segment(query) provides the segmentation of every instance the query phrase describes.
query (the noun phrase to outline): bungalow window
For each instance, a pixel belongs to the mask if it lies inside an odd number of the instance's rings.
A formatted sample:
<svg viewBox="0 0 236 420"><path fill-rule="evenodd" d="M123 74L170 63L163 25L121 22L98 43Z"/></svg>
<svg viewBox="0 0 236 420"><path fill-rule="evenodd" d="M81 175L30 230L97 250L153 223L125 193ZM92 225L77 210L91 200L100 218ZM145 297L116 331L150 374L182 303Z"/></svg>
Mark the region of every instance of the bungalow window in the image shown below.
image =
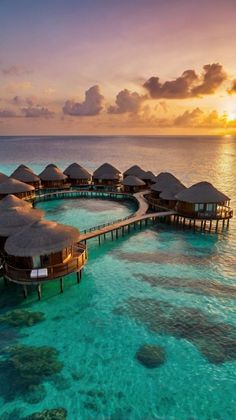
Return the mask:
<svg viewBox="0 0 236 420"><path fill-rule="evenodd" d="M214 204L210 203L212 204L207 204L206 209L207 211L211 212L215 210L215 208Z"/></svg>
<svg viewBox="0 0 236 420"><path fill-rule="evenodd" d="M195 205L195 211L197 212L204 211L204 204L200 203L196 204Z"/></svg>

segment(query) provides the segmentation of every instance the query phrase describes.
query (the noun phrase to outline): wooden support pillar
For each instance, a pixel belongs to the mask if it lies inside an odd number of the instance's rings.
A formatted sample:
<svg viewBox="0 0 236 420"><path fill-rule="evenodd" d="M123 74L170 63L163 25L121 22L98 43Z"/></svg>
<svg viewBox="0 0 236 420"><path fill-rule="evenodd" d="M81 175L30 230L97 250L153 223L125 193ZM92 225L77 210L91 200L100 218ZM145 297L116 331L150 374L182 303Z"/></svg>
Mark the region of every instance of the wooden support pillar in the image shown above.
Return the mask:
<svg viewBox="0 0 236 420"><path fill-rule="evenodd" d="M206 220L204 220L203 226L204 232L206 229Z"/></svg>
<svg viewBox="0 0 236 420"><path fill-rule="evenodd" d="M80 272L79 270L76 274L77 280L78 285L80 282L80 277L81 279Z"/></svg>
<svg viewBox="0 0 236 420"><path fill-rule="evenodd" d="M212 226L212 219L210 219L209 232L211 232Z"/></svg>
<svg viewBox="0 0 236 420"><path fill-rule="evenodd" d="M225 219L223 219L223 226L222 226L224 229L225 225Z"/></svg>
<svg viewBox="0 0 236 420"><path fill-rule="evenodd" d="M124 226L122 226L122 236L124 236Z"/></svg>
<svg viewBox="0 0 236 420"><path fill-rule="evenodd" d="M112 242L114 239L114 233L112 229L111 234Z"/></svg>
<svg viewBox="0 0 236 420"><path fill-rule="evenodd" d="M215 230L217 233L218 227L219 220L216 221L216 226Z"/></svg>
<svg viewBox="0 0 236 420"><path fill-rule="evenodd" d="M63 278L60 278L60 293L63 293L64 291L64 282Z"/></svg>
<svg viewBox="0 0 236 420"><path fill-rule="evenodd" d="M202 232L203 229L203 220L201 220L201 227L200 228Z"/></svg>
<svg viewBox="0 0 236 420"><path fill-rule="evenodd" d="M145 226L149 225L148 224L148 219L145 219Z"/></svg>
<svg viewBox="0 0 236 420"><path fill-rule="evenodd" d="M194 221L193 226L195 232L196 229L196 219L194 217Z"/></svg>
<svg viewBox="0 0 236 420"><path fill-rule="evenodd" d="M104 242L106 239L106 233L104 233Z"/></svg>
<svg viewBox="0 0 236 420"><path fill-rule="evenodd" d="M28 294L27 285L23 285L23 295L26 300Z"/></svg>
<svg viewBox="0 0 236 420"><path fill-rule="evenodd" d="M128 233L130 233L130 223L128 226Z"/></svg>
<svg viewBox="0 0 236 420"><path fill-rule="evenodd" d="M101 241L100 234L99 236L98 234L98 239L99 245L100 247Z"/></svg>
<svg viewBox="0 0 236 420"><path fill-rule="evenodd" d="M227 229L229 226L229 217L227 220Z"/></svg>
<svg viewBox="0 0 236 420"><path fill-rule="evenodd" d="M37 287L38 300L41 300L42 296L41 284L38 284Z"/></svg>
<svg viewBox="0 0 236 420"><path fill-rule="evenodd" d="M139 225L141 231L142 225L142 221L141 219L139 223L140 227Z"/></svg>
<svg viewBox="0 0 236 420"><path fill-rule="evenodd" d="M118 227L116 230L116 239L118 239Z"/></svg>

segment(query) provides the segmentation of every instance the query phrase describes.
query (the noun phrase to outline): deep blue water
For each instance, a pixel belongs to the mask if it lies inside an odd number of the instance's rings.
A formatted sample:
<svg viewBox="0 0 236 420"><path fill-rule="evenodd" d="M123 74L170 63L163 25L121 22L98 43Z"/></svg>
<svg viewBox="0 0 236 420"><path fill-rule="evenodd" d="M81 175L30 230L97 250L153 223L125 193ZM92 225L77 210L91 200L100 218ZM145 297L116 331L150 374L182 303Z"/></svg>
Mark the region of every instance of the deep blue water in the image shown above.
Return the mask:
<svg viewBox="0 0 236 420"><path fill-rule="evenodd" d="M76 284L75 275L65 279L65 293L60 296L58 283L54 282L43 289L43 300L39 303L34 292L24 301L14 287L3 289L0 299L2 313L16 309L44 312L45 320L35 325L13 328L1 322L1 349L10 348L17 343L33 346L48 346L58 349L58 358L63 364L62 372L47 378L33 394L28 391L11 395L5 391L11 376L5 374L0 387L0 410L2 416L8 412L11 419L17 419L46 408L63 407L68 410L68 419L140 420L161 419L231 419L236 419L236 356L235 352L236 334L236 224L233 218L228 231L217 234L184 231L161 224L138 231L115 242L108 241L99 248L96 239L89 244L89 260L80 286ZM208 180L232 198L232 207L236 202L236 139L232 137L122 137L0 138L1 171L10 174L19 163L24 163L39 171L49 162L55 162L63 168L74 160L92 170L107 160L122 170L136 163L154 172L171 171L187 185L202 180ZM95 200L64 200L39 204L46 212L47 218L74 225L83 229L112 219L123 217L133 211L132 207L115 202ZM147 368L136 359L136 352L145 344L162 346L165 353L165 360L156 368ZM1 359L5 361L7 353L2 353Z"/></svg>

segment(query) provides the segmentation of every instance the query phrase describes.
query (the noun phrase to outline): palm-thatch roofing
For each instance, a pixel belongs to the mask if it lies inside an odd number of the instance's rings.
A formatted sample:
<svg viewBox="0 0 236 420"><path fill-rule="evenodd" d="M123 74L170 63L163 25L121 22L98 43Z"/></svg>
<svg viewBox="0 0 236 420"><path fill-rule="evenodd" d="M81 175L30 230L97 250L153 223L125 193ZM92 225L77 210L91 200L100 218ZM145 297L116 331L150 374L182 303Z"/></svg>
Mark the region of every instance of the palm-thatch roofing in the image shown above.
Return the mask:
<svg viewBox="0 0 236 420"><path fill-rule="evenodd" d="M133 166L126 170L123 174L124 178L125 177L130 175L138 177L141 179L143 179L143 175L145 178L146 174L146 171L145 171L140 167L137 165L133 165Z"/></svg>
<svg viewBox="0 0 236 420"><path fill-rule="evenodd" d="M123 185L132 187L141 186L139 187L145 186L145 182L137 177L136 176L128 175L130 176L125 177L122 182Z"/></svg>
<svg viewBox="0 0 236 420"><path fill-rule="evenodd" d="M167 190L174 191L176 187L185 188L185 187L175 176L168 172L161 172L156 178L156 183L151 186L151 190L155 192L162 192Z"/></svg>
<svg viewBox="0 0 236 420"><path fill-rule="evenodd" d="M80 234L78 229L74 228L74 227L62 225L52 221L40 220L26 227L8 238L5 244L5 251L10 255L22 257L30 257L59 252L68 247L78 242Z"/></svg>
<svg viewBox="0 0 236 420"><path fill-rule="evenodd" d="M34 209L30 209L21 207L16 207L0 211L0 236L6 237L20 230L24 227L37 221L43 217L44 213L43 211ZM19 248L21 245L19 243Z"/></svg>
<svg viewBox="0 0 236 420"><path fill-rule="evenodd" d="M155 182L156 178L156 176L152 173L154 172L148 171L143 171L144 173L140 175L141 179L143 180L147 180L147 181L149 180Z"/></svg>
<svg viewBox="0 0 236 420"><path fill-rule="evenodd" d="M119 180L121 175L121 172L116 168L112 165L108 163L105 163L95 170L93 174L93 178L98 179L108 179L112 180L115 179Z"/></svg>
<svg viewBox="0 0 236 420"><path fill-rule="evenodd" d="M50 164L45 167L45 169L39 174L39 178L43 181L62 181L67 179L67 176L54 164Z"/></svg>
<svg viewBox="0 0 236 420"><path fill-rule="evenodd" d="M6 196L1 200L0 201L0 211L3 210L5 210L17 207L21 207L25 208L32 209L32 207L31 203L28 202L17 197L17 196L11 194Z"/></svg>
<svg viewBox="0 0 236 420"><path fill-rule="evenodd" d="M34 191L35 189L34 187L18 180L11 178L8 177L4 182L0 183L0 195L5 194L12 194L28 192Z"/></svg>
<svg viewBox="0 0 236 420"><path fill-rule="evenodd" d="M230 198L215 188L211 183L207 182L199 182L184 190L178 193L175 197L178 201L182 201L184 202L197 204L198 203L222 203L226 201L230 200Z"/></svg>
<svg viewBox="0 0 236 420"><path fill-rule="evenodd" d="M71 179L91 180L92 176L91 175L87 170L77 163L73 163L67 167L64 171L64 174L68 176Z"/></svg>
<svg viewBox="0 0 236 420"><path fill-rule="evenodd" d="M171 189L167 189L161 192L159 196L161 199L168 200L176 201L176 197L175 199L176 194L177 194L187 188L180 183L180 185L176 184L176 186L172 186L172 188Z"/></svg>
<svg viewBox="0 0 236 420"><path fill-rule="evenodd" d="M12 174L11 177L13 177L13 178L26 183L39 182L40 182L40 178L29 168L24 165L20 165Z"/></svg>
<svg viewBox="0 0 236 420"><path fill-rule="evenodd" d="M3 173L1 171L0 173L0 183L5 182L9 177Z"/></svg>

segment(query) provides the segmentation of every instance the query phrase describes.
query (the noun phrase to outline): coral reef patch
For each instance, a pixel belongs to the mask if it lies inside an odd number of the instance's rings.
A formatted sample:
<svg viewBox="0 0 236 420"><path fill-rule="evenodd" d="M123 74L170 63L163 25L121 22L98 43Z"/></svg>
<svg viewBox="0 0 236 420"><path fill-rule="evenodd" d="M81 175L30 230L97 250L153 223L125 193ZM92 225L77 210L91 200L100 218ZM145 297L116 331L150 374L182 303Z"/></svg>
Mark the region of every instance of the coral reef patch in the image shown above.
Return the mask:
<svg viewBox="0 0 236 420"><path fill-rule="evenodd" d="M156 345L145 344L139 348L136 354L136 359L147 368L155 368L161 365L165 362L166 358L165 351L163 347Z"/></svg>
<svg viewBox="0 0 236 420"><path fill-rule="evenodd" d="M232 325L217 321L199 309L186 307L177 307L165 301L156 300L151 298L129 298L124 305L114 309L114 313L118 315L127 315L133 318L138 322L146 325L149 330L158 334L162 334L171 335L179 339L186 339L196 346L203 356L211 363L217 364L236 360L236 328Z"/></svg>

